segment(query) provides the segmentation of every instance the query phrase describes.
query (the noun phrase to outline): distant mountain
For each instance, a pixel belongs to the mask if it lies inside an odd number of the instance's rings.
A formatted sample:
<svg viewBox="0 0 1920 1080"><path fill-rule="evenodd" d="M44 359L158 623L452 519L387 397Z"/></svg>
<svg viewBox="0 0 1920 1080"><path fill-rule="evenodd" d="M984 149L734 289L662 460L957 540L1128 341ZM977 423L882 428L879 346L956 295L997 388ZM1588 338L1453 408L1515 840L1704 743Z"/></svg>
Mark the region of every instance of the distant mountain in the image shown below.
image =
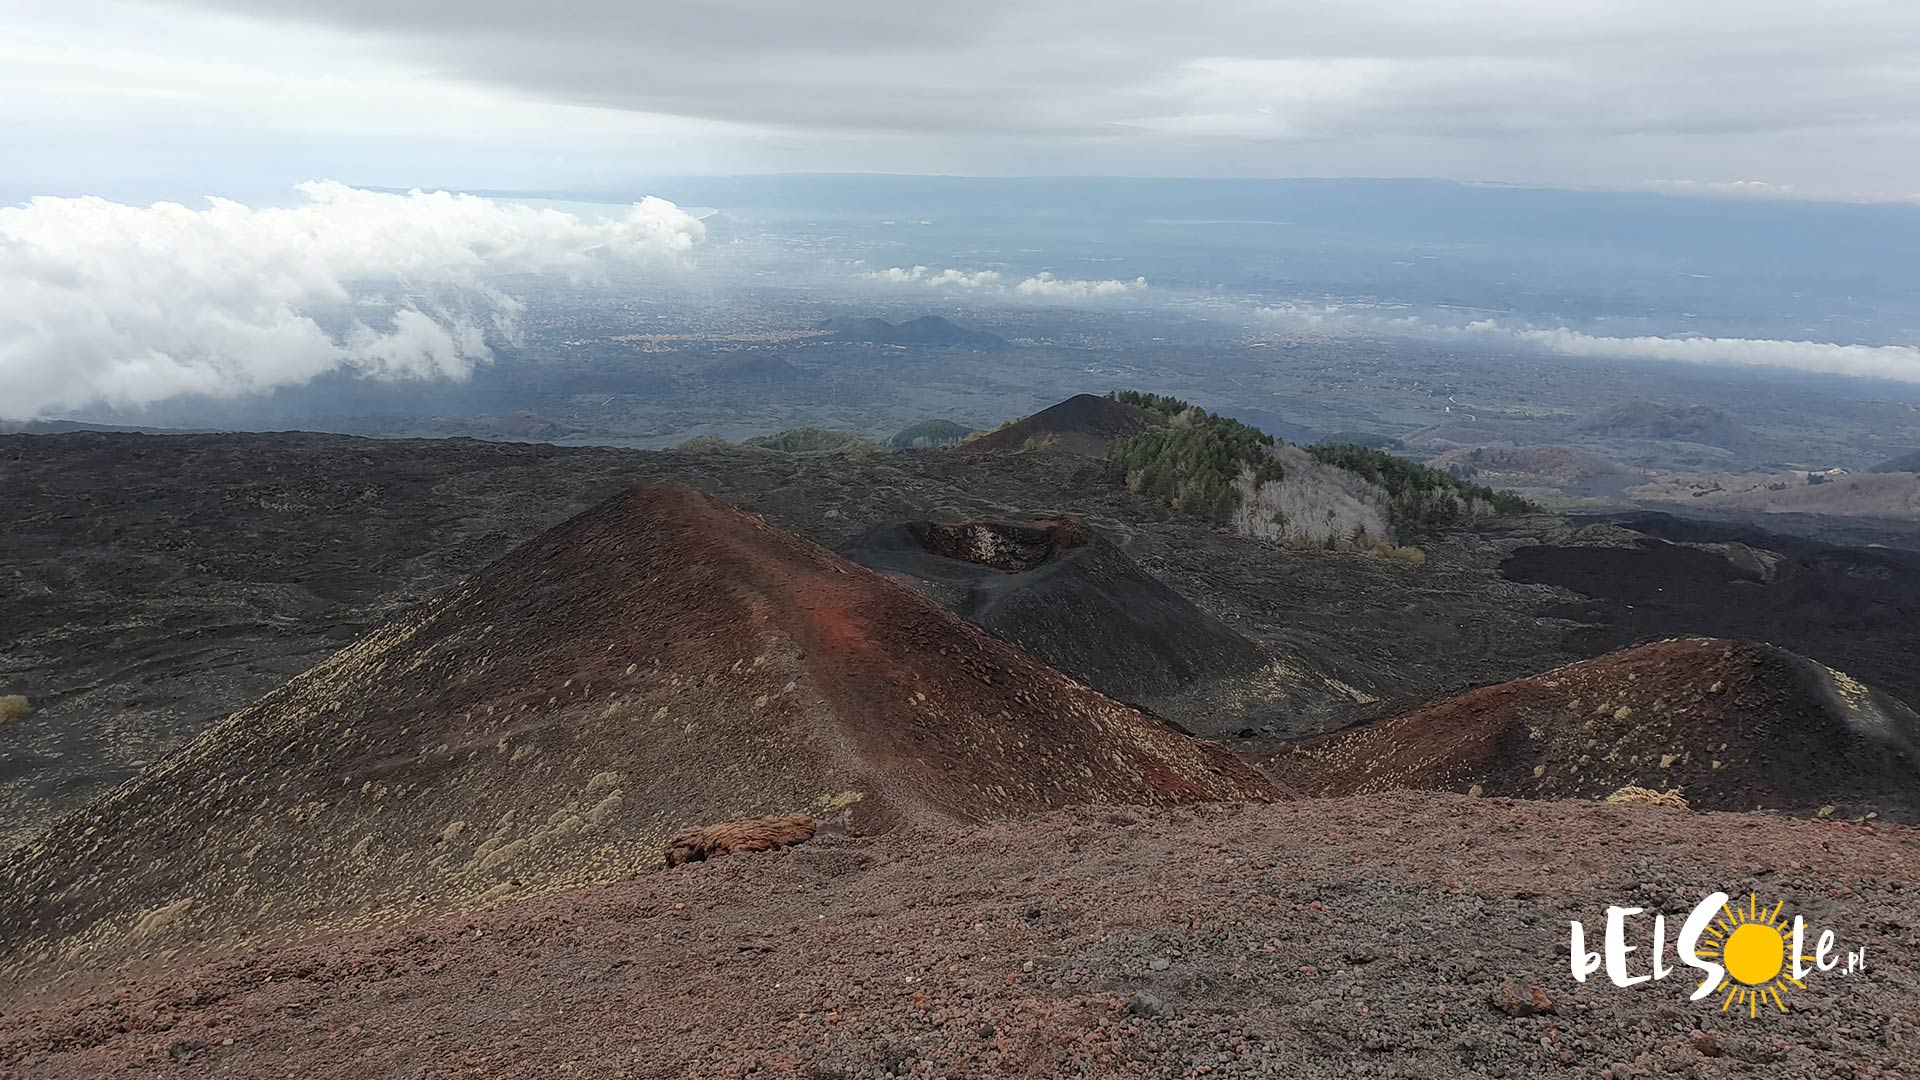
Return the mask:
<svg viewBox="0 0 1920 1080"><path fill-rule="evenodd" d="M922 347L941 347L991 351L1008 347L1007 341L995 334L961 327L942 317L930 315L897 324L880 319L837 316L816 324L815 329L829 331L840 340L876 344Z"/></svg>
<svg viewBox="0 0 1920 1080"><path fill-rule="evenodd" d="M1029 449L1055 449L1082 456L1103 457L1113 440L1165 424L1167 419L1152 410L1091 394L1080 394L957 447L962 452L982 452Z"/></svg>
<svg viewBox="0 0 1920 1080"><path fill-rule="evenodd" d="M1747 434L1742 427L1723 412L1704 405L1677 406L1637 399L1629 399L1605 408L1580 421L1573 430L1586 434L1615 438L1653 439L1691 442L1722 447L1731 447L1747 441Z"/></svg>

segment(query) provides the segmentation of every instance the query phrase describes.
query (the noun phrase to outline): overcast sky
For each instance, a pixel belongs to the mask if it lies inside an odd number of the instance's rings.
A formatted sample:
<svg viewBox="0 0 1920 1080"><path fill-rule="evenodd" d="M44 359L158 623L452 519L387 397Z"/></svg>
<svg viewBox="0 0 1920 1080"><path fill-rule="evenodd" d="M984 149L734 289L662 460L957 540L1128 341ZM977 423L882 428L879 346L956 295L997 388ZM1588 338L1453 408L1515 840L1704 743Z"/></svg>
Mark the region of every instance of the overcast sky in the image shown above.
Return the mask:
<svg viewBox="0 0 1920 1080"><path fill-rule="evenodd" d="M1920 4L1909 0L1243 0L977 0L961 5L888 0L717 0L672 4L609 0L208 0L131 4L100 0L0 0L1 202L43 192L122 196L278 193L314 177L391 186L605 188L664 174L800 171L1253 176L1424 176L1584 186L1763 183L1808 196L1910 198L1920 191Z"/></svg>

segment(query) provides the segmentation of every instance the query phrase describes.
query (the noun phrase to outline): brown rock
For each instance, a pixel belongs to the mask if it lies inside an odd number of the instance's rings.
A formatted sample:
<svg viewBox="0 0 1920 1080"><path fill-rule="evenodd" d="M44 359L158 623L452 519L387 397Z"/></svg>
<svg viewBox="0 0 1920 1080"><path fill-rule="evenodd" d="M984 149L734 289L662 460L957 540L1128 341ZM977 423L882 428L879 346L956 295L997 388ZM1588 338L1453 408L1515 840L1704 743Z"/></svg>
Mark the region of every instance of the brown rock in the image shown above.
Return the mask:
<svg viewBox="0 0 1920 1080"><path fill-rule="evenodd" d="M1551 1012L1553 1002L1541 987L1531 986L1523 990L1511 981L1504 981L1489 995L1491 1003L1500 1011L1511 1017L1522 1017Z"/></svg>
<svg viewBox="0 0 1920 1080"><path fill-rule="evenodd" d="M666 845L665 858L668 868L717 857L741 853L775 850L796 845L812 838L818 829L815 820L804 812L789 815L739 819L684 831L673 838Z"/></svg>

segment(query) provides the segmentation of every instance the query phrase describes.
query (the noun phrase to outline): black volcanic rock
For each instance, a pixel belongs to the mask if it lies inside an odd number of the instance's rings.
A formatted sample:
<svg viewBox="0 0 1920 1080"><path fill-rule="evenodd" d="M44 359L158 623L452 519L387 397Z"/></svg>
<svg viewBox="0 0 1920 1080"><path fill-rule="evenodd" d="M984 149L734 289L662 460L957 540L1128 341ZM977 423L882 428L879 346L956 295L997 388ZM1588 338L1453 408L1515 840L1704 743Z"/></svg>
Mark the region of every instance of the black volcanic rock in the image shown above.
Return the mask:
<svg viewBox="0 0 1920 1080"><path fill-rule="evenodd" d="M815 329L829 331L840 340L873 344L925 347L945 347L990 351L1008 347L1005 339L991 333L963 328L942 317L931 315L896 324L877 318L833 317L816 324Z"/></svg>
<svg viewBox="0 0 1920 1080"><path fill-rule="evenodd" d="M1147 409L1093 394L1080 394L959 446L960 451L973 453L1034 448L1053 449L1085 457L1104 457L1113 440L1166 424L1166 417Z"/></svg>
<svg viewBox="0 0 1920 1080"><path fill-rule="evenodd" d="M1530 544L1513 549L1500 566L1509 581L1550 585L1575 593L1572 601L1548 606L1542 613L1567 619L1569 651L1591 655L1654 637L1689 634L1772 642L1854 675L1916 707L1920 702L1920 557L1918 553L1888 548L1844 547L1770 533L1751 527L1642 511L1593 518L1640 534L1633 543L1600 545Z"/></svg>
<svg viewBox="0 0 1920 1080"><path fill-rule="evenodd" d="M1137 700L1177 692L1203 680L1251 672L1263 661L1255 644L1139 568L1117 545L1073 518L1054 518L1022 523L991 521L950 522L910 521L880 525L847 542L839 551L847 559L907 582L965 618L1044 663L1112 696Z"/></svg>

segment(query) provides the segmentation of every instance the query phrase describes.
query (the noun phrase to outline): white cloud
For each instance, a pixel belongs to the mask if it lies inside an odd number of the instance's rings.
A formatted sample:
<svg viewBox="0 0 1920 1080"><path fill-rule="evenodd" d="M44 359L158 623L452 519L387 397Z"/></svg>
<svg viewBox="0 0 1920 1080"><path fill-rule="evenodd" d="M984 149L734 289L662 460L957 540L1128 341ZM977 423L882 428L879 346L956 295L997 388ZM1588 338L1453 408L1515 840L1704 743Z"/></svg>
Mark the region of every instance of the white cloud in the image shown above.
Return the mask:
<svg viewBox="0 0 1920 1080"><path fill-rule="evenodd" d="M1390 316L1362 307L1289 303L1259 308L1254 313L1261 319L1314 330L1393 333L1425 338L1494 340L1529 346L1569 356L1638 359L1698 364L1767 367L1920 383L1920 347L1905 345L1865 345L1782 339L1712 337L1617 336L1597 335L1560 327L1511 326L1488 318L1459 325L1432 322L1413 315Z"/></svg>
<svg viewBox="0 0 1920 1080"><path fill-rule="evenodd" d="M921 264L910 268L896 267L862 273L863 278L893 285L920 285L935 288L954 288L985 293L1047 299L1081 300L1111 297L1148 289L1148 282L1143 276L1129 280L1107 279L1065 279L1046 271L1008 284L1000 273L991 270L965 271L950 268L934 271Z"/></svg>
<svg viewBox="0 0 1920 1080"><path fill-rule="evenodd" d="M1729 197L1741 197L1767 199L1788 199L1798 197L1796 189L1791 184L1775 184L1758 180L1705 181L1681 179L1658 179L1645 182L1641 187L1669 193Z"/></svg>
<svg viewBox="0 0 1920 1080"><path fill-rule="evenodd" d="M998 272L989 270L969 272L951 269L934 272L922 264L909 268L895 267L864 273L862 277L890 284L923 284L933 287L956 287L964 289L999 289L1001 276Z"/></svg>
<svg viewBox="0 0 1920 1080"><path fill-rule="evenodd" d="M301 204L260 210L219 198L198 210L170 202L140 208L95 198L41 198L0 212L0 416L28 417L98 402L133 407L184 394L234 396L297 384L338 369L380 378L463 378L490 355L487 332L511 338L518 302L488 283L500 273L559 274L574 280L596 279L613 265L681 260L704 235L702 224L666 200L647 198L616 218L597 219L445 192L378 193L331 182L300 184ZM398 298L378 301L372 289Z"/></svg>
<svg viewBox="0 0 1920 1080"><path fill-rule="evenodd" d="M1048 272L1043 272L1020 281L1013 290L1020 295L1055 298L1078 299L1113 296L1147 289L1147 282L1144 277L1136 277L1130 281L1109 279L1099 280L1061 279Z"/></svg>
<svg viewBox="0 0 1920 1080"><path fill-rule="evenodd" d="M1599 355L1682 362L1788 368L1824 373L1884 378L1920 384L1920 348L1898 345L1852 345L1798 340L1694 337L1676 338L1652 336L1618 337L1595 336L1566 329L1526 329L1507 331L1477 323L1472 329L1496 333L1509 333L1518 339L1564 355L1583 356Z"/></svg>

